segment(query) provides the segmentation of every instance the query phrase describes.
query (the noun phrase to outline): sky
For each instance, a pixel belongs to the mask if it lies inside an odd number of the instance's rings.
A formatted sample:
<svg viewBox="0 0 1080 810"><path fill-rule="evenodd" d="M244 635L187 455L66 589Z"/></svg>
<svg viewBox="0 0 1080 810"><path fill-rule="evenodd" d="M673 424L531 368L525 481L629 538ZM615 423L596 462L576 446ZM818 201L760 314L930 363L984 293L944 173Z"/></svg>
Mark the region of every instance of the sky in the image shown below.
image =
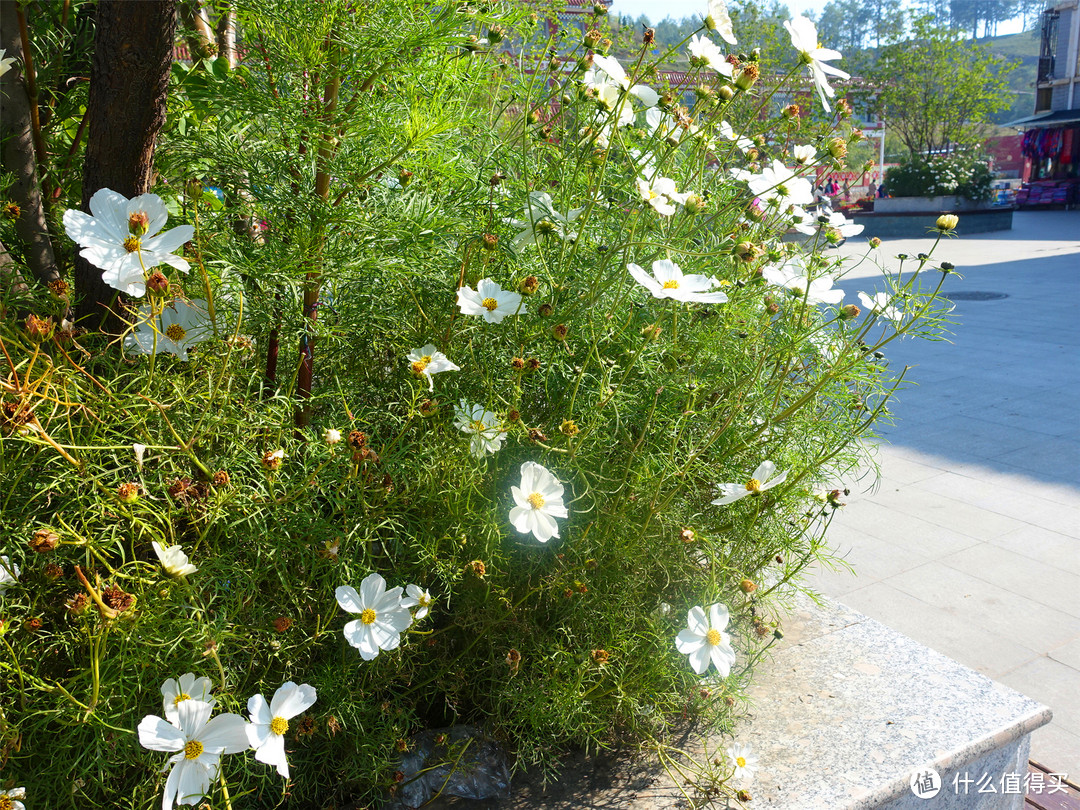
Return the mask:
<svg viewBox="0 0 1080 810"><path fill-rule="evenodd" d="M651 22L657 22L667 17L678 19L698 15L704 15L708 0L614 0L611 10L613 14L630 16L635 18L641 15L647 16ZM809 11L818 16L829 0L783 0L793 16ZM1018 33L1023 29L1020 19L999 26L998 35Z"/></svg>

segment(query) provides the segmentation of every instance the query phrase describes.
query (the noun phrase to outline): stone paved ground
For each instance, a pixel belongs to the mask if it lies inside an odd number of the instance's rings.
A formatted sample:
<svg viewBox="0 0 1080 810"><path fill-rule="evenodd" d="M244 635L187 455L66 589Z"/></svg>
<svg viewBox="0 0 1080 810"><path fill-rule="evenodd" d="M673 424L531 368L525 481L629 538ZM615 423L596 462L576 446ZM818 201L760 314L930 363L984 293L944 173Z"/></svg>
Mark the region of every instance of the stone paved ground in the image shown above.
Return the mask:
<svg viewBox="0 0 1080 810"><path fill-rule="evenodd" d="M944 241L934 256L954 262L963 279L949 278L945 291L1004 293L1007 297L990 300L956 300L957 327L951 344L906 340L888 349L892 367L914 366L909 376L919 385L902 391L893 408L898 424L885 427L879 453L880 477L851 483L852 494L832 528L831 545L857 572L818 570L811 583L821 591L943 653L1052 707L1055 720L1033 736L1032 758L1080 778L1080 211L1017 212L1012 231ZM931 240L889 240L880 249L885 256L929 250ZM861 268L841 283L854 303L856 291L872 288L873 268ZM841 247L847 255L866 248L863 239Z"/></svg>

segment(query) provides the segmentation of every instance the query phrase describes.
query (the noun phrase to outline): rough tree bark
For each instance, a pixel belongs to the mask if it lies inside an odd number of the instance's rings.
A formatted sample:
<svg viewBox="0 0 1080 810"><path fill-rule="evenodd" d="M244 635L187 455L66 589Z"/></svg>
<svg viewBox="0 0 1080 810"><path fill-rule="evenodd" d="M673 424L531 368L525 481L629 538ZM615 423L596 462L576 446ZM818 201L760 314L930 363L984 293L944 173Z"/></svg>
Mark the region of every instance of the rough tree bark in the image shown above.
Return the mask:
<svg viewBox="0 0 1080 810"><path fill-rule="evenodd" d="M83 182L83 209L88 211L89 200L97 190L107 187L128 197L147 192L151 186L154 145L165 120L166 96L177 18L176 0L98 0L94 56L91 69L88 110L88 131ZM121 327L114 303L118 294L101 280L101 271L79 257L75 264L75 284L81 298L75 315L83 327L115 332Z"/></svg>
<svg viewBox="0 0 1080 810"><path fill-rule="evenodd" d="M6 56L19 58L18 68L14 66L0 80L0 127L3 140L2 162L4 171L11 172L16 178L7 192L20 208L20 214L15 224L24 258L35 278L45 285L60 277L49 234L37 165L30 106L21 68L23 53L15 0L0 0L0 47L5 48Z"/></svg>

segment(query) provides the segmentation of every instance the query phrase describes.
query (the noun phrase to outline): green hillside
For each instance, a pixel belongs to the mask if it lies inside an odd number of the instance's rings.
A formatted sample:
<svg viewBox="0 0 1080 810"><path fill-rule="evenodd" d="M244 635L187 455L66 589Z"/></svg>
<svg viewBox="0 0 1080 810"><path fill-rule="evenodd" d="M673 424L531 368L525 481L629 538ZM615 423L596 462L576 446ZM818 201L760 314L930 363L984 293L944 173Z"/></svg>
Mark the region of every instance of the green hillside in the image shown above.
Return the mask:
<svg viewBox="0 0 1080 810"><path fill-rule="evenodd" d="M1035 88L1040 42L1038 28L1020 33L980 39L980 43L985 45L996 55L1003 56L1021 62L1010 75L1009 79L1010 88L1016 95L1012 105L991 118L996 123L1004 123L1032 115L1034 110Z"/></svg>

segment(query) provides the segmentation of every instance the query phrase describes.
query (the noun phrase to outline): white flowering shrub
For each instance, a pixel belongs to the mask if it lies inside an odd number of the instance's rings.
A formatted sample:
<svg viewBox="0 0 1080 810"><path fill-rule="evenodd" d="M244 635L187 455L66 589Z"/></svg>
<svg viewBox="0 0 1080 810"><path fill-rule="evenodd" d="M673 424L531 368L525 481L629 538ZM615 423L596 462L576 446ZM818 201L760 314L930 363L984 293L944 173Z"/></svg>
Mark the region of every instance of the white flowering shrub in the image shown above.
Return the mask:
<svg viewBox="0 0 1080 810"><path fill-rule="evenodd" d="M604 54L607 31L553 34L543 50L510 54L493 43L515 31L527 42L544 37L544 22L493 7L381 4L375 9L321 2L236 3L245 56L239 69L176 66L155 196L132 201L107 191L89 213L68 212L64 237L132 297L122 336L83 334L63 320L64 288L20 299L36 313L3 322L2 458L4 555L0 560L0 768L40 806L196 805L318 807L377 803L400 788L400 756L416 731L472 722L503 744L518 765L553 769L564 750L646 742L665 755L669 730L692 715L731 733L754 662L779 635L777 612L807 566L826 557L823 537L899 375L889 369L884 349L903 335L937 336L944 315L927 258L847 304L835 283L845 266L825 249L858 228L812 211L809 175L843 151L846 119L780 104L782 88L705 27L697 37L685 87L667 87L658 72L647 43ZM819 60L834 58L800 21L791 70L808 67L824 101L834 95ZM743 739L709 779L729 793L758 766ZM715 0L708 11L714 28L728 16Z"/></svg>

